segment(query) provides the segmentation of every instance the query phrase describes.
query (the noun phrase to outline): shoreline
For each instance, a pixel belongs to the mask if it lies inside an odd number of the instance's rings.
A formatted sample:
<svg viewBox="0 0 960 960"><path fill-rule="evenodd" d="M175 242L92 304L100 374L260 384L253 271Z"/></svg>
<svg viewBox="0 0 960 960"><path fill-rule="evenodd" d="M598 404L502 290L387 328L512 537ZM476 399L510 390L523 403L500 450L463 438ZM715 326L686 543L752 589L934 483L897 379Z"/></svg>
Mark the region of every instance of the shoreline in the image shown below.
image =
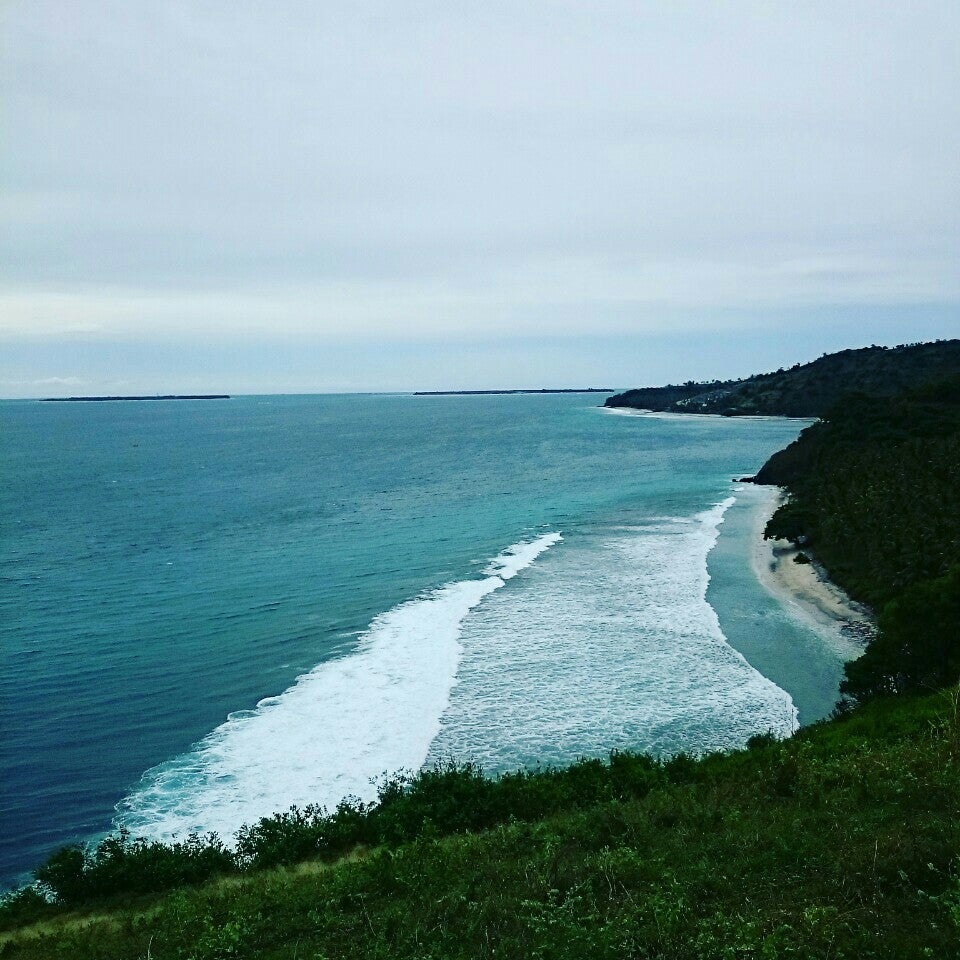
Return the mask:
<svg viewBox="0 0 960 960"><path fill-rule="evenodd" d="M763 587L787 609L813 624L819 629L836 635L851 647L849 660L858 657L875 632L875 619L869 608L853 599L830 579L825 569L812 556L809 563L797 563L794 558L802 551L787 540L764 540L764 530L770 517L785 500L786 494L782 488L774 486L738 484L737 495L757 498L751 563L755 574ZM751 485L755 493L751 495L745 489Z"/></svg>
<svg viewBox="0 0 960 960"><path fill-rule="evenodd" d="M775 589L763 570L764 554L758 555L758 546L765 546L761 537L767 518L775 506L777 491L749 484L733 484L734 503L725 514L716 545L709 555L707 600L715 611L727 643L741 654L752 667L783 690L792 699L801 728L830 716L838 702L845 663L862 654L864 645L850 636L846 621L840 621L815 608L803 607L787 589Z"/></svg>
<svg viewBox="0 0 960 960"><path fill-rule="evenodd" d="M685 419L690 418L734 421L745 420L753 421L758 420L766 421L773 420L793 420L813 423L817 417L797 417L775 414L739 414L727 416L723 414L715 413L669 411L660 411L643 408L625 407L612 407L602 406L598 408L604 412L618 415L662 419Z"/></svg>

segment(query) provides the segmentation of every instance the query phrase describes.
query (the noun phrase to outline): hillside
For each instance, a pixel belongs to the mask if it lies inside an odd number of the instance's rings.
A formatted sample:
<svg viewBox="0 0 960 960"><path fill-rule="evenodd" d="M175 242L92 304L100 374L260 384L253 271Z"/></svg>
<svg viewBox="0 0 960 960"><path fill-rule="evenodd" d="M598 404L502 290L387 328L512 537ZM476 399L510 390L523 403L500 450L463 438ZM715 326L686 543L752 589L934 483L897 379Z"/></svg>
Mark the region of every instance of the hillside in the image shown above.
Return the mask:
<svg viewBox="0 0 960 960"><path fill-rule="evenodd" d="M797 417L819 417L836 404L844 393L856 391L876 397L892 396L911 389L930 379L960 374L960 340L943 340L930 343L911 344L890 348L876 346L827 354L812 362L741 380L704 382L629 390L608 398L603 405L660 411L732 415L775 415Z"/></svg>
<svg viewBox="0 0 960 960"><path fill-rule="evenodd" d="M114 863L113 890L74 890L69 907L0 940L3 960L81 960L273 958L570 958L812 958L857 960L956 956L960 919L960 775L960 724L956 696L945 694L873 704L849 718L808 728L787 742L757 738L746 751L696 762L682 757L663 765L618 754L611 764L582 763L558 775L536 774L503 787L448 769L420 788L420 801L395 808L399 839L383 836L377 844L353 844L348 857L328 863L302 849L290 868L252 866L232 876L151 896L122 894L127 881L149 876L148 860ZM264 832L276 842L303 834L295 820L274 820ZM456 814L483 809L493 822L476 832Z"/></svg>
<svg viewBox="0 0 960 960"><path fill-rule="evenodd" d="M863 657L848 664L844 692L854 697L936 688L960 679L960 375L888 399L850 393L819 422L805 429L797 440L771 458L758 473L756 482L785 486L791 496L768 523L767 535L793 540L815 556L850 594L876 608L880 630Z"/></svg>

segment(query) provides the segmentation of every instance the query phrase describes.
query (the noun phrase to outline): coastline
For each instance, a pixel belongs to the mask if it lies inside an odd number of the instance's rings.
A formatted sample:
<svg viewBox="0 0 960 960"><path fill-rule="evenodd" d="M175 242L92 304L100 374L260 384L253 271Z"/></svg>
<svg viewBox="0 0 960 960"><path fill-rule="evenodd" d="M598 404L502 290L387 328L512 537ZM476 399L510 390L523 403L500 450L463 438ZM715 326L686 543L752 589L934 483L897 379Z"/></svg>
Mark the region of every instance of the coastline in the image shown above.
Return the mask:
<svg viewBox="0 0 960 960"><path fill-rule="evenodd" d="M776 414L739 414L731 416L715 413L668 411L629 407L612 407L602 406L597 408L606 413L618 415L660 419L687 419L691 418L702 419L759 421L782 420L793 420L812 423L817 418L809 417L795 417Z"/></svg>
<svg viewBox="0 0 960 960"><path fill-rule="evenodd" d="M776 486L738 484L737 495L756 499L754 546L751 561L757 578L764 587L789 610L815 625L819 630L837 634L851 646L850 659L858 656L875 631L875 620L870 610L850 597L830 579L825 569L812 557L809 563L797 563L794 558L802 551L787 540L764 540L764 530L769 519L786 497L785 490ZM747 493L747 486L753 487L753 493Z"/></svg>
<svg viewBox="0 0 960 960"><path fill-rule="evenodd" d="M767 518L775 507L776 490L739 483L733 485L734 502L725 513L718 540L709 554L707 600L715 610L727 643L741 654L752 667L787 693L796 707L800 726L806 726L830 716L838 701L845 663L863 653L862 642L853 638L846 623L819 611L802 607L787 589L773 589L770 579L758 565L758 545L763 546L762 534Z"/></svg>

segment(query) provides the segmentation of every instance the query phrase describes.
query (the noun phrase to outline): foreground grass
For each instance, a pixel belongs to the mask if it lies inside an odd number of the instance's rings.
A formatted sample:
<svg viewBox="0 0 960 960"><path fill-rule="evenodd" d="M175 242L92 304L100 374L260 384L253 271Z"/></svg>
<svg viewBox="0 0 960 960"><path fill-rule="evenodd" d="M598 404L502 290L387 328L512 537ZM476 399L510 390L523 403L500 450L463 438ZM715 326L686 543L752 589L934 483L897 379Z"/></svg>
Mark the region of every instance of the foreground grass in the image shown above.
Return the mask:
<svg viewBox="0 0 960 960"><path fill-rule="evenodd" d="M481 832L438 836L428 828L419 839L355 850L349 860L259 870L162 895L53 917L5 935L0 953L5 958L195 958L399 958L511 957L828 958L960 958L960 729L955 698L943 694L921 699L876 702L850 718L810 728L786 743L760 741L744 752L674 767L670 777L639 799L609 799L528 823L508 822Z"/></svg>

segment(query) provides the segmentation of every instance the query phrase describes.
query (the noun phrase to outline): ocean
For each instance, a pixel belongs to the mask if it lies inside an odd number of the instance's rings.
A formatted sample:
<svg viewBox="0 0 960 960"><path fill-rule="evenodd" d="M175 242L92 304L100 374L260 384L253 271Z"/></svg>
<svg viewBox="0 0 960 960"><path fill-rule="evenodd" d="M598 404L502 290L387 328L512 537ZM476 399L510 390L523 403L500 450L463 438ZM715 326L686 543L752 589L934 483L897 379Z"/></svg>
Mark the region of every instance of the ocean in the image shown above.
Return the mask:
<svg viewBox="0 0 960 960"><path fill-rule="evenodd" d="M427 396L391 395L237 397L230 400L75 404L0 402L0 627L3 637L0 683L0 880L9 884L63 843L97 837L119 824L139 835L164 838L214 830L228 837L242 824L297 803L373 797L383 774L447 758L478 761L491 773L524 765L557 764L623 747L665 753L734 748L759 731L783 735L830 712L846 651L767 593L747 562L756 528L756 503L732 478L752 473L805 425L790 420L620 415L597 407L597 395Z"/></svg>

